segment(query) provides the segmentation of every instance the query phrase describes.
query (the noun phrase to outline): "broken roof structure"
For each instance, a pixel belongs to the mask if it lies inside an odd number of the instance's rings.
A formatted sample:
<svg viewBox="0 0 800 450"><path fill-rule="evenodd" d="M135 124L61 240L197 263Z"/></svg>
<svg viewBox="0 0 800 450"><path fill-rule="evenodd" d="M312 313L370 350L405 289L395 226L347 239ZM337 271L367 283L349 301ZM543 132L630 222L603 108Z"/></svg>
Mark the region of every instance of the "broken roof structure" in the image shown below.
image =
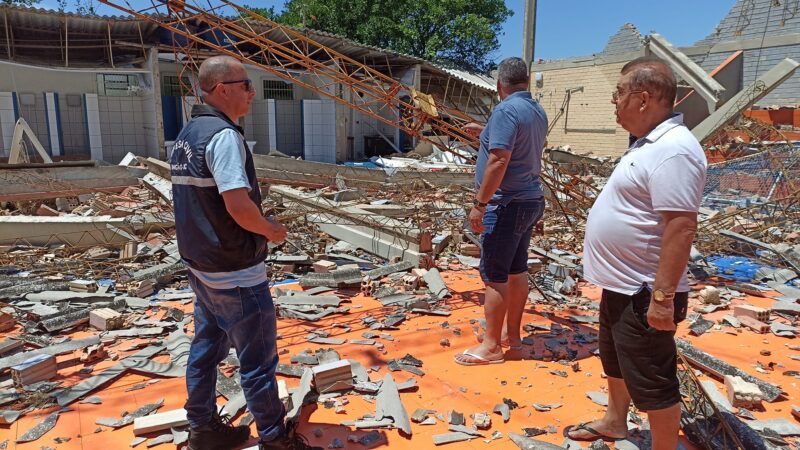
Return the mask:
<svg viewBox="0 0 800 450"><path fill-rule="evenodd" d="M614 122L613 107L609 101L609 94L614 88L619 71L625 63L639 56L643 56L647 50L646 36L642 36L632 24L625 24L615 35L611 36L602 51L592 55L549 61L540 61L531 68L536 74L532 88L551 119L550 146L557 147L567 145L577 152L591 152L596 155L618 156L627 146L627 133ZM727 69L737 71L726 76L727 97L748 86L756 84L757 80L787 57L800 62L800 15L795 1L776 2L769 0L738 0L717 27L705 38L688 47L677 49L706 72L711 72L730 64L729 58L741 50L740 61ZM793 107L800 104L800 74L795 72L753 103L754 109L781 106ZM663 37L669 38L670 30L658 30ZM553 124L553 117L558 117L557 123ZM679 99L686 95L679 92Z"/></svg>
<svg viewBox="0 0 800 450"><path fill-rule="evenodd" d="M263 210L289 226L287 242L272 249L266 261L278 316L279 396L309 442L325 447L456 448L575 448L561 436L564 426L598 417L607 401L597 349L598 289L582 280L581 251L583 215L613 166L609 158L586 158L563 149L551 151L544 176L561 181L549 193L549 209L528 253L533 309L525 311L523 348L518 357L486 368L455 365L452 355L473 345L483 326L478 273L479 238L463 226L473 196L472 168L427 134L430 151L339 166L339 140L360 139L352 148L360 160L376 139L399 144L402 130L417 123L440 125L453 117L443 114L435 120L387 124L378 120L313 140L294 119L314 130L338 121L364 122L367 118L312 90L250 68L259 78L254 113L245 120L259 180L264 186ZM26 162L20 149L12 164L0 165L0 332L0 449L12 440L21 448L70 448L180 445L187 439L183 380L193 328L193 298L175 242L169 169L161 157L170 126L180 127L184 103L192 98L168 54L184 47L163 42L162 28L145 27L137 45L125 46L134 21L112 17L90 19L23 8L0 7L12 23L7 29L28 45L36 36L17 24L39 22L51 40L64 35L65 43L50 55L59 70L28 64L37 55L6 45L13 80L0 79L0 133L5 144L19 128L7 118L47 116L29 125L55 163ZM767 448L767 442L797 444L798 346L792 345L800 331L800 221L798 217L798 148L786 139L770 140L772 131L751 126L746 145L754 148L710 166L696 245L691 259L692 288L689 318L679 329L680 377L683 393L682 443L688 448ZM643 37L628 23L592 59L538 64L535 68L549 67L537 89L544 104L552 83L562 83L561 93L605 101L625 58L652 50L680 66L686 79L678 107L697 109L697 125L712 119L711 135L741 115L742 106L767 97L792 80L797 64L783 59L751 79L742 75L746 50L735 51L711 73L688 52L655 35ZM491 98L492 81L438 67L413 57L360 45L328 33L291 29L340 57L369 61L367 68L433 98L408 105L465 105L477 91ZM218 404L237 423L252 426L239 382L239 360L231 353L218 368ZM551 116L556 128L572 136L616 137L618 132L567 113ZM18 86L41 81L44 71L87 88L82 94L52 91L34 95ZM631 411L630 433L615 448L645 447L651 438L644 414ZM73 19L86 29L91 46L105 46L103 54L72 47L67 65L66 41ZM67 133L49 118L59 116L87 133ZM100 161L57 161L92 156L121 163L114 167ZM288 37L276 28L269 38L286 44ZM708 44L727 53L726 40Z"/></svg>

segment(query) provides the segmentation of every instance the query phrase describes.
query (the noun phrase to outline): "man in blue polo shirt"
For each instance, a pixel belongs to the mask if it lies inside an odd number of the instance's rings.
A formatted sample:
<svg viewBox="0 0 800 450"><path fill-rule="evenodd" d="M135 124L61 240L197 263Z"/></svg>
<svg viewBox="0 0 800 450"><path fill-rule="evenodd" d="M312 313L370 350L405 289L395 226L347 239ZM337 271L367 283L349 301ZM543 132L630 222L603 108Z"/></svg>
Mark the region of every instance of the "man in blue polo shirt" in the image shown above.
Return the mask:
<svg viewBox="0 0 800 450"><path fill-rule="evenodd" d="M486 333L480 338L480 345L455 356L455 362L464 365L478 365L504 362L505 356L501 346L507 346L513 351L521 350L520 326L524 307L529 291L527 272L528 250L533 229L544 213L544 196L540 183L541 160L547 129L547 119L544 110L532 97L529 91L529 68L521 58L511 57L501 62L498 68L497 91L502 101L496 107L481 134L475 180L477 192L474 205L469 214L469 222L474 232L481 233L481 252L480 275L486 285L485 302Z"/></svg>

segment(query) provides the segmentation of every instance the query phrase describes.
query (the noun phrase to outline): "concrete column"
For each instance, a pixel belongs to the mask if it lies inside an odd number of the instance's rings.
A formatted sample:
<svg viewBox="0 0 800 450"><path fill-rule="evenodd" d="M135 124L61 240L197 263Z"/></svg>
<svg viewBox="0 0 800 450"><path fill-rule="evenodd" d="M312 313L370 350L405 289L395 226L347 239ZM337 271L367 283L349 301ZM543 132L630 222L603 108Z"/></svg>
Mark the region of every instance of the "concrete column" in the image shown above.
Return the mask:
<svg viewBox="0 0 800 450"><path fill-rule="evenodd" d="M523 30L523 58L527 64L529 72L533 62L535 47L536 21L536 0L525 0L525 12Z"/></svg>
<svg viewBox="0 0 800 450"><path fill-rule="evenodd" d="M349 155L347 151L348 147L348 136L352 136L348 131L352 122L352 109L337 102L335 105L335 128L336 162L342 162L352 158L355 155ZM341 98L347 95L340 90L337 94Z"/></svg>
<svg viewBox="0 0 800 450"><path fill-rule="evenodd" d="M273 150L277 150L277 126L276 121L277 115L276 104L274 99L267 99L268 125L268 133L269 139L268 148L271 153Z"/></svg>
<svg viewBox="0 0 800 450"><path fill-rule="evenodd" d="M150 48L148 55L148 59L147 63L150 69L153 89L154 103L154 119L150 125L154 127L155 131L157 155L163 161L167 160L167 156L165 147L163 114L161 94L161 82L160 71L157 48Z"/></svg>
<svg viewBox="0 0 800 450"><path fill-rule="evenodd" d="M60 113L58 105L58 94L51 92L45 92L45 107L47 120L47 124L50 146L52 156L59 156L62 154L61 143L61 134Z"/></svg>
<svg viewBox="0 0 800 450"><path fill-rule="evenodd" d="M84 104L88 138L90 149L91 159L99 161L103 159L102 137L100 125L98 98L97 94L87 93L84 96Z"/></svg>

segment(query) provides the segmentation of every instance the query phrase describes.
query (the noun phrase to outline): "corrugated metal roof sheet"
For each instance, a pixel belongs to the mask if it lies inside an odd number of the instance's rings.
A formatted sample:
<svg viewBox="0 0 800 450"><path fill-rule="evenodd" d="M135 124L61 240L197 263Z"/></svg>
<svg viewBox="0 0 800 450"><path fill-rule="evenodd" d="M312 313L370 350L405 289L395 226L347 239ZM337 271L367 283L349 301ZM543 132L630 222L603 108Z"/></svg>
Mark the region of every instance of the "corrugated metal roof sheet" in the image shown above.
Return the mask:
<svg viewBox="0 0 800 450"><path fill-rule="evenodd" d="M452 76L468 83L492 92L496 92L496 80L490 77L450 68L440 68Z"/></svg>
<svg viewBox="0 0 800 450"><path fill-rule="evenodd" d="M5 11L8 15L8 19L14 26L32 29L57 29L62 27L64 20L68 20L70 31L90 33L107 33L107 23L111 24L112 33L131 34L138 34L140 28L145 39L157 28L155 25L137 20L129 16L88 16L39 8L3 5L0 9Z"/></svg>

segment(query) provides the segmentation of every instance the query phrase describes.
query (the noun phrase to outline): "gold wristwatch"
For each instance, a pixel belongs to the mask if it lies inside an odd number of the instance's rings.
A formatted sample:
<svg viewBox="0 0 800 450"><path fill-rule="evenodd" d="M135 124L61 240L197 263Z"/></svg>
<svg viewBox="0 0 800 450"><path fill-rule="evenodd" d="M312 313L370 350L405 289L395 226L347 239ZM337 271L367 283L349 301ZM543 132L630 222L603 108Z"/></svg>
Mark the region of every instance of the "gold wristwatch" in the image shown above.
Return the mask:
<svg viewBox="0 0 800 450"><path fill-rule="evenodd" d="M675 294L674 292L667 292L660 289L656 289L653 293L653 299L657 302L662 302L668 299L670 299L674 298Z"/></svg>

